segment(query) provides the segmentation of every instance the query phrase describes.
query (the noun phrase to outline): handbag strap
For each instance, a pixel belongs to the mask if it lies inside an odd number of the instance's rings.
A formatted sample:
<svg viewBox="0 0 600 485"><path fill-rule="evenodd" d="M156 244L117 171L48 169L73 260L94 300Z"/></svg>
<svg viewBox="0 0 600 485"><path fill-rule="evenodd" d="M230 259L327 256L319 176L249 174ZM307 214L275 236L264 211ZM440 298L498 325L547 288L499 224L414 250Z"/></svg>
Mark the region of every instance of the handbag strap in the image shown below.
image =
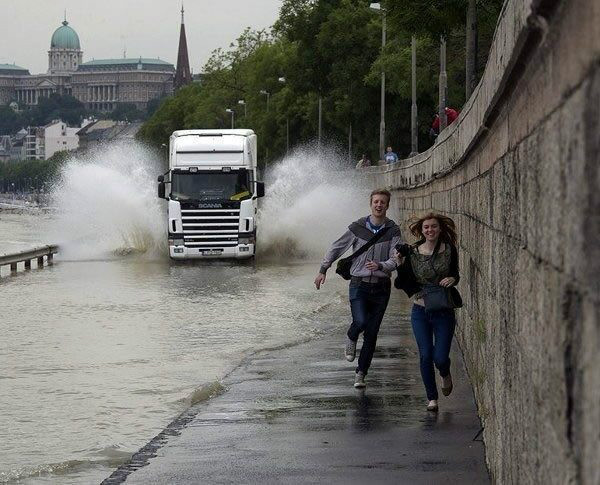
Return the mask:
<svg viewBox="0 0 600 485"><path fill-rule="evenodd" d="M364 245L348 257L347 259L353 260L369 249L371 247L390 229L390 226L386 226L380 230Z"/></svg>
<svg viewBox="0 0 600 485"><path fill-rule="evenodd" d="M439 276L440 276L434 265L434 260L437 253L438 253L441 246L441 237L437 242L433 252L429 258L428 259L429 262L432 269L436 276L436 279L439 280Z"/></svg>

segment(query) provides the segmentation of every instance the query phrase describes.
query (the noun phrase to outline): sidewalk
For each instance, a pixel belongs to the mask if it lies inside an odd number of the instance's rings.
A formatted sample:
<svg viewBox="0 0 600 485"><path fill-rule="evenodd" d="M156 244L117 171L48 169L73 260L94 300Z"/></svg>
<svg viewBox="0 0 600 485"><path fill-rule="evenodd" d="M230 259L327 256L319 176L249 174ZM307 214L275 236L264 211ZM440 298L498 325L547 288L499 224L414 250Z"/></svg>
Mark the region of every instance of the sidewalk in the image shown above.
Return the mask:
<svg viewBox="0 0 600 485"><path fill-rule="evenodd" d="M152 484L245 483L322 483L333 484L376 483L440 483L444 480L457 484L489 483L482 442L472 441L480 427L461 358L454 343L452 367L455 385L452 395L446 399L440 394L440 411L437 415L425 410L426 401L418 367L418 356L407 316L398 322L399 304L392 301L381 330L376 354L367 381L366 392L353 389L354 366L343 359L344 330L295 347L259 354L224 380L226 392L194 408L171 425L103 483Z"/></svg>

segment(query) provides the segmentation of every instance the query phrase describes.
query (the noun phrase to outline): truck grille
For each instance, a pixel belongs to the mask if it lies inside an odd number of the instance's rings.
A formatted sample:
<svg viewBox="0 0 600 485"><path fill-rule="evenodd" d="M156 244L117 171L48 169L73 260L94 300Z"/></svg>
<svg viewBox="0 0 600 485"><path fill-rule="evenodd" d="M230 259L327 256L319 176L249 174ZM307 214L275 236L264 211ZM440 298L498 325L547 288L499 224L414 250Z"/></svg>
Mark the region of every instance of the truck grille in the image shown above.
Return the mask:
<svg viewBox="0 0 600 485"><path fill-rule="evenodd" d="M213 249L225 247L233 247L238 245L240 209L200 209L196 210L188 209L182 209L182 219L184 238L184 245L187 247L201 249Z"/></svg>

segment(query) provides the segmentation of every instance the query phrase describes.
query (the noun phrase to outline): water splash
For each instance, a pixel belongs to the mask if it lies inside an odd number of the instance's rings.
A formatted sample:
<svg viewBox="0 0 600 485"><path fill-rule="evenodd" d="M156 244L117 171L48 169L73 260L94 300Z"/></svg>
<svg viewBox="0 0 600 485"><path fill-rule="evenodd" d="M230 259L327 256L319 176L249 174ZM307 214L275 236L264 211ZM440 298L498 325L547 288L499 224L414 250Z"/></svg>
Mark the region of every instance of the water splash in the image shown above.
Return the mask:
<svg viewBox="0 0 600 485"><path fill-rule="evenodd" d="M49 227L47 239L62 245L61 257L65 259L86 259L119 257L138 254L154 258L167 258L165 204L156 196L156 175L163 171L161 163L151 151L136 141L101 146L84 155L75 156L63 167L60 180L53 189L51 198L57 214ZM346 165L343 156L332 148L304 146L294 150L291 154L273 166L266 176L267 196L261 201L258 229L258 249L261 259L285 260L303 258L320 258L330 243L343 232L350 222L368 212L368 189L364 178Z"/></svg>
<svg viewBox="0 0 600 485"><path fill-rule="evenodd" d="M60 180L52 190L51 199L57 213L49 229L51 240L59 243L62 249L61 256L67 259L86 259L136 253L154 256L165 252L166 233L164 209L156 195L156 175L162 171L160 163L152 152L136 141L99 146L87 154L74 157L63 167Z"/></svg>
<svg viewBox="0 0 600 485"><path fill-rule="evenodd" d="M368 212L368 188L363 176L348 168L343 156L330 147L318 151L315 147L305 146L295 150L280 162L266 175L266 196L259 211L258 242L258 250L261 258L275 259L320 258L330 243L342 234L349 223Z"/></svg>

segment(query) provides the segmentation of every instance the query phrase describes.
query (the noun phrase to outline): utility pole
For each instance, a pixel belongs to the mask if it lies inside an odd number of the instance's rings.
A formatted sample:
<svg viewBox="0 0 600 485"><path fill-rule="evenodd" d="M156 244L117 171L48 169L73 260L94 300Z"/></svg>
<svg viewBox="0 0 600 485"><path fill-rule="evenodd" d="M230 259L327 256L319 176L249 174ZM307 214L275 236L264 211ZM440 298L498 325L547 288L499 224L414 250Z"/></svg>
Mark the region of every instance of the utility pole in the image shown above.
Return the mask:
<svg viewBox="0 0 600 485"><path fill-rule="evenodd" d="M235 112L233 109L229 109L229 108L225 110L227 111L225 112L230 113L231 117L231 129L234 129L235 125L235 119L234 121L235 116Z"/></svg>
<svg viewBox="0 0 600 485"><path fill-rule="evenodd" d="M350 122L349 125L348 144L348 160L350 165L352 165L352 122Z"/></svg>
<svg viewBox="0 0 600 485"><path fill-rule="evenodd" d="M290 154L289 153L289 115L287 112L287 107L286 110L286 155ZM286 82L286 78L284 77L279 77L278 80L280 83L285 84Z"/></svg>
<svg viewBox="0 0 600 485"><path fill-rule="evenodd" d="M380 123L379 146L379 157L381 161L385 154L385 71L382 67L381 75L380 112ZM381 52L383 55L386 43L386 11L379 2L369 4L371 9L381 11L382 17L382 39Z"/></svg>
<svg viewBox="0 0 600 485"><path fill-rule="evenodd" d="M440 123L439 132L441 133L447 126L447 118L445 109L447 104L447 84L446 61L446 43L445 39L442 35L440 38L440 64L439 87L439 115Z"/></svg>
<svg viewBox="0 0 600 485"><path fill-rule="evenodd" d="M413 34L411 41L412 59L412 93L411 116L411 156L418 154L418 119L416 91L416 39Z"/></svg>
<svg viewBox="0 0 600 485"><path fill-rule="evenodd" d="M289 135L289 118L286 114L286 155L289 154L289 140L290 142Z"/></svg>
<svg viewBox="0 0 600 485"><path fill-rule="evenodd" d="M465 88L466 100L468 100L476 86L477 74L478 40L477 9L476 0L469 0L468 4L466 22L466 51Z"/></svg>
<svg viewBox="0 0 600 485"><path fill-rule="evenodd" d="M319 93L318 104L318 148L319 154L321 149L322 133L322 97Z"/></svg>
<svg viewBox="0 0 600 485"><path fill-rule="evenodd" d="M260 90L260 94L266 95L267 103L266 102L267 109L267 113L269 113L270 92L269 92L265 90ZM268 166L269 150L267 146L265 149L265 163L264 165L266 170Z"/></svg>
<svg viewBox="0 0 600 485"><path fill-rule="evenodd" d="M247 117L247 105L245 101L245 100L241 99L243 100L238 100L238 104L244 106L244 120L247 125L246 119Z"/></svg>

